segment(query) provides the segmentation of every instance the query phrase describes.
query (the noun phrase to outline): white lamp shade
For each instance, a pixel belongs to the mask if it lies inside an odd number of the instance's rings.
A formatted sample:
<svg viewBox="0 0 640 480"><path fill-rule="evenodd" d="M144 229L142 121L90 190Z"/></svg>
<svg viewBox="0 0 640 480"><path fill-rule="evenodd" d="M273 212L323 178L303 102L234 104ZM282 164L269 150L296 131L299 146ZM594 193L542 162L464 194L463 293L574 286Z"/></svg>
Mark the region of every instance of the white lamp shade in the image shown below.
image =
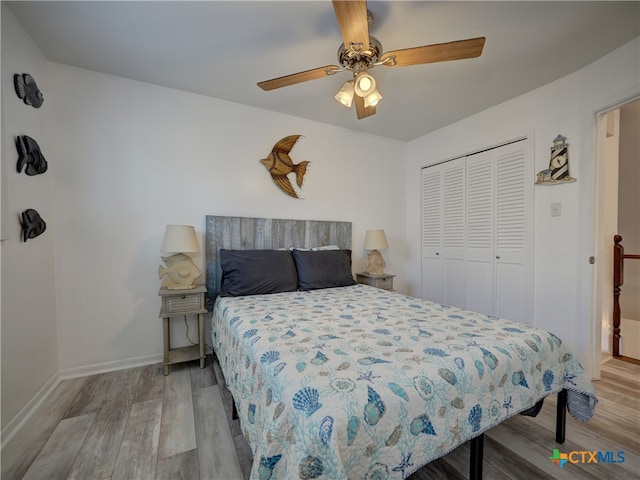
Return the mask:
<svg viewBox="0 0 640 480"><path fill-rule="evenodd" d="M367 230L365 238L365 243L364 248L367 250L377 250L387 248L389 247L384 231L385 230Z"/></svg>
<svg viewBox="0 0 640 480"><path fill-rule="evenodd" d="M194 227L185 225L167 225L160 251L162 252L173 253L199 252L200 248L197 239Z"/></svg>
<svg viewBox="0 0 640 480"><path fill-rule="evenodd" d="M381 99L382 99L382 95L380 93L376 88L373 92L366 96L364 100L364 104L365 108L376 106Z"/></svg>
<svg viewBox="0 0 640 480"><path fill-rule="evenodd" d="M340 103L346 107L351 107L352 102L354 93L353 81L349 80L344 84L335 96L335 99Z"/></svg>
<svg viewBox="0 0 640 480"><path fill-rule="evenodd" d="M355 86L354 84L355 93L361 97L365 98L365 97L376 89L376 81L371 75L366 72L361 72L356 75L355 81Z"/></svg>

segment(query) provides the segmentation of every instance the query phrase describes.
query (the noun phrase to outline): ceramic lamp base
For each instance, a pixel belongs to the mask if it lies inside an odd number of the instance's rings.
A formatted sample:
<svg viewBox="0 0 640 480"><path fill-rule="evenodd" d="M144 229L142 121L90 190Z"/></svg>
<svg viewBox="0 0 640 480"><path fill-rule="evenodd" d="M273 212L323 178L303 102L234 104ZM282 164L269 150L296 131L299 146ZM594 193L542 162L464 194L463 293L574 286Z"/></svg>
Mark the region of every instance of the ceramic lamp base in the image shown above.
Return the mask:
<svg viewBox="0 0 640 480"><path fill-rule="evenodd" d="M161 286L170 290L187 290L197 287L194 283L203 273L193 263L191 258L184 254L180 253L167 257L161 257L167 266L158 266L158 274L159 278L165 277L162 282Z"/></svg>
<svg viewBox="0 0 640 480"><path fill-rule="evenodd" d="M366 263L366 273L373 275L382 275L386 263L380 252L376 250L369 251Z"/></svg>

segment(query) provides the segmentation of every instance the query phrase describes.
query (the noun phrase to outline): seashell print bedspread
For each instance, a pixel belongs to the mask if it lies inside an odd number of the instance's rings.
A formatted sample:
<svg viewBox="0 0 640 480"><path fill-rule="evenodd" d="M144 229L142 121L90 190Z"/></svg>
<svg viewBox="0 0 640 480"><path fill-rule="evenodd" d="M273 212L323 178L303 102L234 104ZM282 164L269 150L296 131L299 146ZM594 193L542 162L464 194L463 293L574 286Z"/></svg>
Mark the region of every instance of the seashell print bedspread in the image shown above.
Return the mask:
<svg viewBox="0 0 640 480"><path fill-rule="evenodd" d="M242 429L254 455L250 479L403 479L427 463L521 411L529 408L546 396L567 388L569 413L581 421L589 421L597 401L593 388L576 358L565 347L562 341L551 333L501 319L438 304L363 285L311 291L217 299L212 320L213 344L228 386L235 399Z"/></svg>

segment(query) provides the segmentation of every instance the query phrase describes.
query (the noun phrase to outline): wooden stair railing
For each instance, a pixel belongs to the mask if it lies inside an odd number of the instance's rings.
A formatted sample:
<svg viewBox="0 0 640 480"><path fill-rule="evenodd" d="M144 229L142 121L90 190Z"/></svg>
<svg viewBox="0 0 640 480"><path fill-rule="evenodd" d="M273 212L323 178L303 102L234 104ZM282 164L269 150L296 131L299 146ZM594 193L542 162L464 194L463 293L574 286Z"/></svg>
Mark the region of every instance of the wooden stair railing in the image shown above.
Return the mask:
<svg viewBox="0 0 640 480"><path fill-rule="evenodd" d="M622 237L615 234L614 239L613 289L614 300L613 305L613 357L617 358L621 358L620 351L620 327L621 315L619 301L620 294L624 279L623 269L624 259L640 259L640 254L625 254L623 245L621 245Z"/></svg>

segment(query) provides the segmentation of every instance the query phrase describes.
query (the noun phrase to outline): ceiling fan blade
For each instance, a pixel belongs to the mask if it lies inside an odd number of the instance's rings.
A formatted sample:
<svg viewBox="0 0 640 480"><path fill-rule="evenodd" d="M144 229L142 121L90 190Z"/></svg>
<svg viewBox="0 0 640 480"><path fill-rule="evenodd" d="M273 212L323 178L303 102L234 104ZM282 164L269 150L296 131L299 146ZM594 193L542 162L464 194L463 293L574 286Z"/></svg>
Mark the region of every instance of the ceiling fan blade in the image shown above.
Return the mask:
<svg viewBox="0 0 640 480"><path fill-rule="evenodd" d="M355 105L358 119L362 119L375 114L376 112L376 107L374 106L365 107L364 102L364 98L354 94Z"/></svg>
<svg viewBox="0 0 640 480"><path fill-rule="evenodd" d="M335 65L331 65L322 67L288 75L260 82L257 85L263 90L268 91L291 85L325 77L329 75L332 75L339 71L339 67Z"/></svg>
<svg viewBox="0 0 640 480"><path fill-rule="evenodd" d="M362 43L362 50L365 51L369 49L369 38L367 14L366 0L333 0L333 6L345 47L349 49L351 44Z"/></svg>
<svg viewBox="0 0 640 480"><path fill-rule="evenodd" d="M380 60L382 62L392 56L395 56L396 64L385 64L385 66L392 67L398 67L463 59L474 58L481 55L485 41L485 37L468 39L405 49L387 52L383 54Z"/></svg>

